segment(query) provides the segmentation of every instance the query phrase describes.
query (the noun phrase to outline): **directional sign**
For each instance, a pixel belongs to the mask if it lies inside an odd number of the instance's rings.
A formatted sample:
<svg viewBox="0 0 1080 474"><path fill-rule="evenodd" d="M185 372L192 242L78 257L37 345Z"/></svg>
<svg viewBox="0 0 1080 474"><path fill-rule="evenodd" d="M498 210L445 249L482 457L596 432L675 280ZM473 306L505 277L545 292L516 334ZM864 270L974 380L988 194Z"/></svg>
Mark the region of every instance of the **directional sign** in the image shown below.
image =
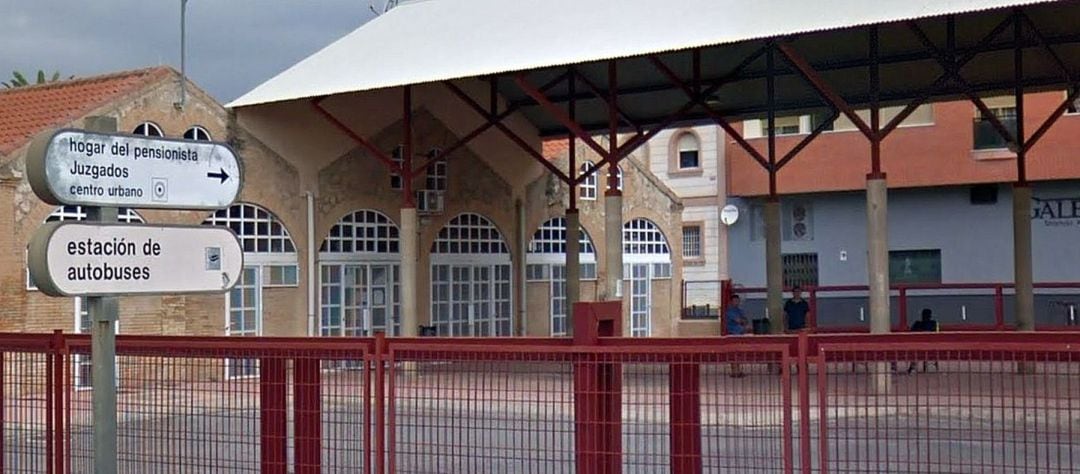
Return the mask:
<svg viewBox="0 0 1080 474"><path fill-rule="evenodd" d="M37 230L30 244L29 259L32 280L41 291L51 296L101 296L176 293L218 293L230 290L239 280L243 264L243 251L235 235L231 230L216 227L139 225L120 224L55 222L46 224Z"/></svg>
<svg viewBox="0 0 1080 474"><path fill-rule="evenodd" d="M38 137L32 142L27 157L27 175L33 190L43 201L53 204L142 208L198 209L218 209L231 205L238 195L242 181L241 170L236 154L226 144L117 134L109 134L66 129Z"/></svg>

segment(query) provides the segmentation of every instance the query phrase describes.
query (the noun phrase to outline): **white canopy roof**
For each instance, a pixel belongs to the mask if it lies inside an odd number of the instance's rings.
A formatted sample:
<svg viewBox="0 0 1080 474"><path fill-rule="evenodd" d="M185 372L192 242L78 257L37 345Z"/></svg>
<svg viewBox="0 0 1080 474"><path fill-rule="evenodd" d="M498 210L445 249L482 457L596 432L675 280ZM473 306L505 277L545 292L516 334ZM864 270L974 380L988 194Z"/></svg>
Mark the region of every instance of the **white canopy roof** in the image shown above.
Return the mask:
<svg viewBox="0 0 1080 474"><path fill-rule="evenodd" d="M233 101L229 108L468 77L633 56L795 34L1046 2L1050 0L677 0L666 2L646 0L423 0L406 3L378 17Z"/></svg>

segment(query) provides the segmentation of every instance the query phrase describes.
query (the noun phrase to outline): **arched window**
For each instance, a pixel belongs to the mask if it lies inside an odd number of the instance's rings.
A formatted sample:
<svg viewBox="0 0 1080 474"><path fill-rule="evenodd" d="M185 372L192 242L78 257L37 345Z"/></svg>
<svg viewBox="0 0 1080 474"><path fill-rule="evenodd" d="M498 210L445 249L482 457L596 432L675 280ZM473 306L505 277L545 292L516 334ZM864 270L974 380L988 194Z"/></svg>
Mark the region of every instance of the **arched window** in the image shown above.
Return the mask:
<svg viewBox="0 0 1080 474"><path fill-rule="evenodd" d="M669 245L661 230L651 221L639 218L627 222L623 228L623 254L624 267L623 272L624 280L629 283L630 333L634 337L651 335L652 281L671 278L671 258Z"/></svg>
<svg viewBox="0 0 1080 474"><path fill-rule="evenodd" d="M72 359L75 389L88 389L92 387L91 372L91 360L89 356L84 354L76 354ZM83 206L73 205L68 205L56 208L44 221L46 222L73 221L83 221L88 217ZM91 320L86 302L83 298L74 298L73 329L75 333L89 333L91 329ZM135 211L128 208L119 208L118 213L118 221L125 223L144 223L143 218ZM28 268L26 272L27 280L27 289L32 290L36 289L30 277ZM120 325L118 321L117 326L118 333Z"/></svg>
<svg viewBox="0 0 1080 474"><path fill-rule="evenodd" d="M565 265L566 253L567 223L565 217L556 217L544 222L536 231L529 245L526 260L526 280L533 282L544 282L549 284L550 292L549 297L550 335L559 336L567 334L567 310L566 269ZM579 253L580 275L583 280L596 280L596 261L595 248L590 237L584 228L579 227Z"/></svg>
<svg viewBox="0 0 1080 474"><path fill-rule="evenodd" d="M625 224L623 228L623 250L626 255L643 255L666 256L670 259L670 250L666 238L657 226L651 221L644 219L633 219Z"/></svg>
<svg viewBox="0 0 1080 474"><path fill-rule="evenodd" d="M597 175L600 171L598 170L584 179L578 187L579 193L579 198L585 200L595 200L597 197L597 182L598 180ZM594 164L587 161L580 166L578 170L579 174L584 174Z"/></svg>
<svg viewBox="0 0 1080 474"><path fill-rule="evenodd" d="M616 184L619 191L623 191L623 171L620 166L616 166Z"/></svg>
<svg viewBox="0 0 1080 474"><path fill-rule="evenodd" d="M475 254L480 255L503 254L509 254L509 250L499 231L486 217L477 214L465 213L455 217L441 229L432 247L431 252L437 254Z"/></svg>
<svg viewBox="0 0 1080 474"><path fill-rule="evenodd" d="M245 254L296 254L295 246L287 230L278 218L264 208L249 203L241 203L215 212L204 221L203 225L227 227L235 232L241 243Z"/></svg>
<svg viewBox="0 0 1080 474"><path fill-rule="evenodd" d="M359 210L342 217L331 229L329 234L323 242L319 252L326 253L373 253L384 254L391 253L395 254L399 252L399 229L386 215L374 210Z"/></svg>
<svg viewBox="0 0 1080 474"><path fill-rule="evenodd" d="M500 232L488 218L477 214L465 213L452 218L440 231L431 249L432 323L439 335L456 336L508 336L512 334L512 276L509 250Z"/></svg>
<svg viewBox="0 0 1080 474"><path fill-rule="evenodd" d="M263 295L265 289L272 287L298 287L298 261L295 246L287 230L281 221L268 210L253 204L239 203L228 208L216 211L204 220L203 225L227 227L236 234L244 251L244 266L238 283L226 296L225 332L227 336L257 336L262 334L264 316ZM257 359L227 359L224 372L228 378L257 376L259 369Z"/></svg>
<svg viewBox="0 0 1080 474"><path fill-rule="evenodd" d="M45 222L68 221L82 221L86 219L87 215L82 206L76 205L66 205L56 209L46 218ZM118 221L126 223L144 223L143 219L135 210L127 208L120 208L118 211Z"/></svg>
<svg viewBox="0 0 1080 474"><path fill-rule="evenodd" d="M698 141L697 136L689 132L685 132L678 135L676 139L676 157L679 169L691 169L700 168L700 145Z"/></svg>
<svg viewBox="0 0 1080 474"><path fill-rule="evenodd" d="M400 256L399 229L390 218L378 211L363 209L346 214L331 228L320 249L320 335L325 336L369 336L376 332L398 335L400 331Z"/></svg>
<svg viewBox="0 0 1080 474"><path fill-rule="evenodd" d="M132 133L136 135L152 136L157 137L163 137L164 135L161 128L156 124L152 122L147 121L142 123L135 127Z"/></svg>
<svg viewBox="0 0 1080 474"><path fill-rule="evenodd" d="M208 131L204 128L200 126L193 126L183 133L183 137L184 139L196 141L211 141L211 136Z"/></svg>

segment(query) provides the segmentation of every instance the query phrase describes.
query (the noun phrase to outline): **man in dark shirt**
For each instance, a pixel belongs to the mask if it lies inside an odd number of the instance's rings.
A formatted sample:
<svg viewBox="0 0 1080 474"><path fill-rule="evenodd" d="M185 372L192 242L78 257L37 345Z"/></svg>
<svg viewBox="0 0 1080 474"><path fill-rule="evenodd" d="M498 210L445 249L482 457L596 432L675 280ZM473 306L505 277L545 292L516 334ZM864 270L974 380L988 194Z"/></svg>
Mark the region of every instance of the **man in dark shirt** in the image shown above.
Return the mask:
<svg viewBox="0 0 1080 474"><path fill-rule="evenodd" d="M788 332L798 332L806 329L806 321L810 308L808 303L802 299L800 286L794 286L792 290L792 298L787 301L784 306L784 315Z"/></svg>

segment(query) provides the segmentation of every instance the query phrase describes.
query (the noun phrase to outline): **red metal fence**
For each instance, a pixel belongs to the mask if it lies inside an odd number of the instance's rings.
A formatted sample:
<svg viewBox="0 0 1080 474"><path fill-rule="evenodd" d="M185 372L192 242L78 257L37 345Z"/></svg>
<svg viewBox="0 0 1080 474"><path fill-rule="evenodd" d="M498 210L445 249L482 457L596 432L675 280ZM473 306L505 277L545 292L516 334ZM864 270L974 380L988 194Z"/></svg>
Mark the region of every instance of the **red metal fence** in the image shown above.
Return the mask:
<svg viewBox="0 0 1080 474"><path fill-rule="evenodd" d="M618 305L596 304L578 307L574 339L184 338L131 336L118 338L119 463L123 472L605 473L630 472L1072 472L1080 462L1080 333L953 333L772 336L683 339L634 339L602 336L620 333ZM90 351L87 336L0 334L3 472L90 472L89 382L80 374Z"/></svg>
<svg viewBox="0 0 1080 474"><path fill-rule="evenodd" d="M921 309L929 307L934 309L936 319L940 320L942 330L955 331L1007 331L1016 329L1011 321L1013 288L1012 283L941 283L937 284L905 284L892 286L890 292L894 314L891 328L895 332L905 332L919 316ZM857 306L867 306L868 285L829 285L803 288L804 296L812 308L808 316L808 327L819 333L869 332L868 314L859 319ZM1035 284L1036 298L1036 329L1043 331L1080 331L1080 282L1040 282ZM732 284L729 280L717 281L683 281L682 286L682 318L687 319L715 319L723 312L725 299L732 294L741 295L744 309L755 300L764 300L767 289L762 287L744 287ZM764 308L760 308L752 317L764 317ZM848 305L829 303L848 299ZM849 312L843 317L836 317L840 312Z"/></svg>

